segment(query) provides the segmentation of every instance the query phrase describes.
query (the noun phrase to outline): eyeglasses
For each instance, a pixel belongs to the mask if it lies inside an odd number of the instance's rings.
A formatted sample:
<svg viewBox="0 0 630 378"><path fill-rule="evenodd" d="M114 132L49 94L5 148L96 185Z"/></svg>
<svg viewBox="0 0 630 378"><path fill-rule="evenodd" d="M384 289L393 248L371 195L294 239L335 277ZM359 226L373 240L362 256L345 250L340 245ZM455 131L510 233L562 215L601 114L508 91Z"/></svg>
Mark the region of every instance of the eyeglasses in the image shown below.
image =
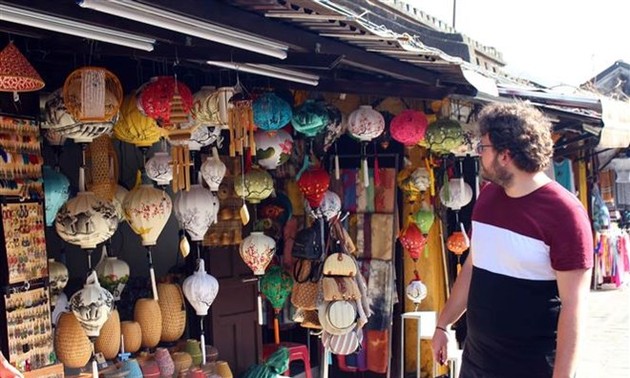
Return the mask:
<svg viewBox="0 0 630 378"><path fill-rule="evenodd" d="M479 143L478 145L477 143L476 150L477 154L479 154L483 153L484 148L494 147L490 144L483 144Z"/></svg>

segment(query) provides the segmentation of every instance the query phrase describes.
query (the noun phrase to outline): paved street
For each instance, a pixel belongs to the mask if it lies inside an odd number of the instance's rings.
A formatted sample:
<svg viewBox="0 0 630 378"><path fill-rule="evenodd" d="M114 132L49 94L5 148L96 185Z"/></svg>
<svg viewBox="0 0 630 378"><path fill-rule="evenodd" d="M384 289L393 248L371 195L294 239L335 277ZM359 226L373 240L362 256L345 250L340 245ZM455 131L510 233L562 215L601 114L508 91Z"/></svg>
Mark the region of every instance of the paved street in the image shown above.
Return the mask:
<svg viewBox="0 0 630 378"><path fill-rule="evenodd" d="M586 337L578 374L578 378L630 378L630 286L626 285L618 289L603 289L596 291L591 291L589 305L589 317L586 329Z"/></svg>

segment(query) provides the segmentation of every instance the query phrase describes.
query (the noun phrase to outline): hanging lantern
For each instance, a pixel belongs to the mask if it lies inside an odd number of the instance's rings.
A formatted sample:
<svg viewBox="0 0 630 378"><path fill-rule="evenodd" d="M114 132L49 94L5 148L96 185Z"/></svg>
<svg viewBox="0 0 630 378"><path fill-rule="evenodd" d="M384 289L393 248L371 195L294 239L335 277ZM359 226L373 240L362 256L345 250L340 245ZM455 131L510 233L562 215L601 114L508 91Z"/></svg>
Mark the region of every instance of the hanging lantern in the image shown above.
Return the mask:
<svg viewBox="0 0 630 378"><path fill-rule="evenodd" d="M274 331L276 344L279 344L279 314L292 290L293 282L293 278L283 270L280 266L274 265L268 271L261 279L260 283L261 291L265 297L269 300L272 305L275 314L274 321Z"/></svg>
<svg viewBox="0 0 630 378"><path fill-rule="evenodd" d="M423 234L428 234L434 221L435 216L432 208L427 207L423 207L415 213L413 215L413 220Z"/></svg>
<svg viewBox="0 0 630 378"><path fill-rule="evenodd" d="M58 296L62 293L68 282L69 278L69 273L67 267L63 264L52 259L48 259L48 272L49 282L50 302L53 306L57 302Z"/></svg>
<svg viewBox="0 0 630 378"><path fill-rule="evenodd" d="M255 165L253 165L250 170L246 173L242 179L236 179L234 182L234 187L236 194L251 203L256 204L269 197L273 191L273 179L269 173Z"/></svg>
<svg viewBox="0 0 630 378"><path fill-rule="evenodd" d="M86 280L84 287L73 295L70 299L69 304L71 310L77 318L88 337L98 337L101 327L105 324L114 304L114 298L110 292L102 288L98 280L96 271L92 271Z"/></svg>
<svg viewBox="0 0 630 378"><path fill-rule="evenodd" d="M421 280L417 271L414 271L415 279L411 280L407 286L405 291L407 298L411 300L416 306L416 310L421 301L425 299L428 295L428 291L426 286Z"/></svg>
<svg viewBox="0 0 630 378"><path fill-rule="evenodd" d="M126 220L125 217L124 211L122 205L123 202L125 197L129 192L127 189L120 185L118 185L113 200L112 198L112 203L113 203L116 209L116 213L118 217L119 222L122 222Z"/></svg>
<svg viewBox="0 0 630 378"><path fill-rule="evenodd" d="M292 112L291 105L274 93L265 93L253 101L253 119L256 126L261 130L270 131L277 130L288 124L291 120L293 114Z"/></svg>
<svg viewBox="0 0 630 378"><path fill-rule="evenodd" d="M130 273L129 265L126 262L115 257L106 256L97 266L96 269L99 280L104 288L108 290L113 296L115 301L120 300L121 294L125 287L128 281Z"/></svg>
<svg viewBox="0 0 630 378"><path fill-rule="evenodd" d="M200 168L200 172L204 180L207 184L212 192L217 192L227 170L226 166L219 157L218 150L215 146L212 150L212 155L207 157L205 161Z"/></svg>
<svg viewBox="0 0 630 378"><path fill-rule="evenodd" d="M216 278L206 272L204 259L199 259L197 268L193 274L185 279L182 286L182 289L186 298L193 308L198 316L204 316L208 314L209 307L211 306L217 295L219 290L219 284Z"/></svg>
<svg viewBox="0 0 630 378"><path fill-rule="evenodd" d="M319 218L322 216L328 221L330 221L341 213L341 201L339 197L335 192L329 190L324 193L322 201L317 209L312 209L309 205L310 211L310 215L315 218Z"/></svg>
<svg viewBox="0 0 630 378"><path fill-rule="evenodd" d="M297 182L298 187L312 208L317 208L319 207L330 184L330 178L327 172L322 167L312 167L302 174Z"/></svg>
<svg viewBox="0 0 630 378"><path fill-rule="evenodd" d="M67 138L67 137L58 131L54 129L45 129L44 133L44 137L48 142L51 146L56 147L63 146ZM45 122L42 126L42 128L49 126Z"/></svg>
<svg viewBox="0 0 630 378"><path fill-rule="evenodd" d="M395 140L406 146L411 146L415 145L423 139L428 125L427 119L424 113L419 111L409 109L401 112L392 119L390 126L391 137Z"/></svg>
<svg viewBox="0 0 630 378"><path fill-rule="evenodd" d="M145 169L147 177L154 181L161 186L165 186L169 184L173 178L172 158L169 152L161 151L155 153L145 164Z"/></svg>
<svg viewBox="0 0 630 378"><path fill-rule="evenodd" d="M472 189L462 178L450 178L448 184L442 186L439 193L440 198L444 206L456 211L459 210L471 202L473 194Z"/></svg>
<svg viewBox="0 0 630 378"><path fill-rule="evenodd" d="M331 104L325 104L326 108L328 112L329 123L327 125L324 139L323 150L326 153L330 147L345 131L347 126L347 121L341 112L338 108Z"/></svg>
<svg viewBox="0 0 630 378"><path fill-rule="evenodd" d="M348 116L348 131L351 136L363 142L368 142L377 137L385 130L385 122L383 116L369 105L362 105Z"/></svg>
<svg viewBox="0 0 630 378"><path fill-rule="evenodd" d="M69 188L70 184L68 178L60 172L48 166L43 166L43 175L45 195L45 216L46 226L52 226L59 209L69 198Z"/></svg>
<svg viewBox="0 0 630 378"><path fill-rule="evenodd" d="M455 231L447 238L446 245L447 249L456 255L457 255L457 275L461 270L461 256L469 247L469 241L466 235L461 231Z"/></svg>
<svg viewBox="0 0 630 378"><path fill-rule="evenodd" d="M265 270L275 253L276 243L274 239L265 235L263 232L255 232L244 238L240 245L239 251L241 257L248 267L253 271L254 275L261 275L265 274Z"/></svg>
<svg viewBox="0 0 630 378"><path fill-rule="evenodd" d="M74 119L67 109L64 102L62 89L58 89L50 94L45 103L44 120L45 126L47 130L54 132L61 137L67 138L67 136L79 130L81 125Z"/></svg>
<svg viewBox="0 0 630 378"><path fill-rule="evenodd" d="M117 183L119 174L118 169L118 159L112 143L111 138L107 135L101 135L93 140L86 148L86 166L85 170L86 178L86 186L87 190L104 199L112 201L118 186Z"/></svg>
<svg viewBox="0 0 630 378"><path fill-rule="evenodd" d="M428 148L437 153L446 154L464 144L464 133L460 124L454 120L443 118L431 123L426 130L425 139L419 144Z"/></svg>
<svg viewBox="0 0 630 378"><path fill-rule="evenodd" d="M168 139L169 144L176 146L182 146L187 145L190 151L200 151L202 147L210 145L222 141L221 134L221 130L219 126L207 126L202 124L195 128L192 131L189 139Z"/></svg>
<svg viewBox="0 0 630 378"><path fill-rule="evenodd" d="M172 209L172 202L170 198L164 191L156 189L151 184L144 184L137 187L128 193L123 200L123 209L126 218L134 232L141 237L143 246L151 246L155 245L170 216Z"/></svg>
<svg viewBox="0 0 630 378"><path fill-rule="evenodd" d="M219 110L219 98L217 89L213 86L202 86L200 90L193 95L193 102L191 111L193 116L198 123L202 125L220 125Z"/></svg>
<svg viewBox="0 0 630 378"><path fill-rule="evenodd" d="M194 184L189 191L184 191L177 193L173 204L173 208L175 215L179 222L181 228L187 231L192 241L202 241L209 227L218 221L219 202L217 197L199 184Z"/></svg>
<svg viewBox="0 0 630 378"><path fill-rule="evenodd" d="M328 110L322 102L311 100L306 100L301 106L297 108L292 117L291 123L296 131L308 137L314 137L327 127L330 122Z"/></svg>
<svg viewBox="0 0 630 378"><path fill-rule="evenodd" d="M83 67L74 71L66 78L63 89L63 94L64 102L69 112L75 120L83 123L104 122L109 122L116 116L120 108L123 98L123 93L122 86L116 76L107 69L99 67Z"/></svg>
<svg viewBox="0 0 630 378"><path fill-rule="evenodd" d="M37 72L11 41L0 53L0 92L12 92L16 94L19 92L30 92L42 89L46 85ZM14 94L14 99L18 100L15 96Z"/></svg>
<svg viewBox="0 0 630 378"><path fill-rule="evenodd" d="M401 243L403 247L409 254L411 258L416 262L420 257L421 252L423 251L426 245L427 241L426 239L415 224L416 223L409 223L407 227L401 233L398 238Z"/></svg>
<svg viewBox="0 0 630 378"><path fill-rule="evenodd" d="M162 327L160 340L163 342L175 342L181 338L186 328L186 310L183 292L179 284L175 283L158 283L158 290L160 299L158 302L162 316Z"/></svg>
<svg viewBox="0 0 630 378"><path fill-rule="evenodd" d="M144 148L149 147L158 141L164 135L164 131L157 126L157 122L153 119L141 113L137 106L137 99L133 94L125 97L121 107L119 120L114 124L113 133L116 138L122 141Z"/></svg>
<svg viewBox="0 0 630 378"><path fill-rule="evenodd" d="M137 100L138 109L145 115L155 120L164 127L175 122L171 121L172 107L172 100L176 93L181 97L182 108L185 113L189 114L192 108L193 98L191 91L186 85L178 81L172 76L160 76L151 78L149 82L145 83L142 87L138 89Z"/></svg>
<svg viewBox="0 0 630 378"><path fill-rule="evenodd" d="M284 130L269 131L257 130L254 135L256 146L256 155L257 163L266 169L275 169L288 161L291 155L293 147L293 139L289 133Z"/></svg>

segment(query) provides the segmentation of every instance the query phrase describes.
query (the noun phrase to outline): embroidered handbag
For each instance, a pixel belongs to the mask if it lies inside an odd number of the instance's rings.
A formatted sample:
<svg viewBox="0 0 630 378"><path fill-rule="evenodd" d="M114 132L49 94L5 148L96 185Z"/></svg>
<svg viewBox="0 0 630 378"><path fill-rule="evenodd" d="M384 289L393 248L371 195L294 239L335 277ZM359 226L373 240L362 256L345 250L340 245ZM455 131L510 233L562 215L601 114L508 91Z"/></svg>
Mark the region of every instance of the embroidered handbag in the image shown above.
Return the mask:
<svg viewBox="0 0 630 378"><path fill-rule="evenodd" d="M353 277L323 277L322 282L324 301L347 300L353 300L355 301L361 298L361 293L356 281Z"/></svg>

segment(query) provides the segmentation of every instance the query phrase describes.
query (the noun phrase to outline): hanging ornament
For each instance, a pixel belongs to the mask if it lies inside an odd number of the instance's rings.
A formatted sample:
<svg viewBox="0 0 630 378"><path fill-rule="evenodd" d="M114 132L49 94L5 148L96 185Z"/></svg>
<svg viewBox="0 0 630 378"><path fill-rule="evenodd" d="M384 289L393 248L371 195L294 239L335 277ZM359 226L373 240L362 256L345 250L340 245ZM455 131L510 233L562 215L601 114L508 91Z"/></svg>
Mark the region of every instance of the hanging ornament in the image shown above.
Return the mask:
<svg viewBox="0 0 630 378"><path fill-rule="evenodd" d="M173 203L173 209L181 228L186 230L190 236L191 240L195 242L201 242L210 226L218 221L219 202L218 198L199 184L194 184L189 191L178 192Z"/></svg>
<svg viewBox="0 0 630 378"><path fill-rule="evenodd" d="M114 125L113 130L114 137L120 140L134 145L141 148L147 148L157 142L164 134L164 130L158 127L155 120L141 113L137 106L137 98L133 95L128 95L124 100L121 106L120 116L118 120Z"/></svg>
<svg viewBox="0 0 630 378"><path fill-rule="evenodd" d="M261 293L270 301L274 310L274 336L276 345L280 343L279 328L279 314L292 290L293 284L293 278L280 267L274 264L260 280Z"/></svg>
<svg viewBox="0 0 630 378"><path fill-rule="evenodd" d="M176 111L175 116L180 117L179 113L180 109L173 109L173 98L178 95L180 103L175 105L181 106L181 111L186 114L190 114L193 103L193 97L191 91L184 83L177 81L174 76L158 76L150 79L150 81L142 85L137 92L137 107L143 114L157 121L164 129L169 129L168 125L179 123L181 120L170 120L174 110Z"/></svg>
<svg viewBox="0 0 630 378"><path fill-rule="evenodd" d="M193 95L193 102L191 112L197 123L201 125L220 125L219 110L219 98L217 89L213 86L202 86L200 90Z"/></svg>
<svg viewBox="0 0 630 378"><path fill-rule="evenodd" d="M228 123L230 143L229 148L229 156L233 158L237 154L242 155L248 147L251 155L255 154L256 149L254 137L254 132L256 128L253 116L253 103L251 99L246 98L240 96L233 96L230 100L232 106L228 108L229 115L229 119Z"/></svg>
<svg viewBox="0 0 630 378"><path fill-rule="evenodd" d="M341 211L341 200L338 195L334 192L327 190L324 194L323 198L318 208L313 209L308 205L308 201L306 206L309 210L309 215L316 219L323 217L328 221L330 221L339 215Z"/></svg>
<svg viewBox="0 0 630 378"><path fill-rule="evenodd" d="M428 124L427 118L424 113L419 111L408 109L409 110L404 110L393 118L390 125L390 133L392 138L406 146L413 146L420 142L424 137Z"/></svg>
<svg viewBox="0 0 630 378"><path fill-rule="evenodd" d="M221 130L219 126L207 126L202 124L194 128L188 140L180 139L179 140L170 138L168 140L169 144L176 146L182 146L187 145L190 151L200 151L202 147L204 147L216 143L220 145L222 141L221 134Z"/></svg>
<svg viewBox="0 0 630 378"><path fill-rule="evenodd" d="M434 221L435 217L434 212L432 208L423 204L422 208L413 214L413 219L414 223L418 226L420 230L424 235L428 234Z"/></svg>
<svg viewBox="0 0 630 378"><path fill-rule="evenodd" d="M427 242L426 238L423 235L418 228L415 223L410 222L407 226L401 233L398 238L401 243L403 247L409 254L412 259L416 262L420 257L421 252L423 251L426 246Z"/></svg>
<svg viewBox="0 0 630 378"><path fill-rule="evenodd" d="M275 253L276 243L274 239L266 235L262 232L255 231L245 238L243 240L240 245L239 252L242 259L255 275L261 275L265 274L265 270L273 257Z"/></svg>
<svg viewBox="0 0 630 378"><path fill-rule="evenodd" d="M52 226L58 211L63 204L69 199L69 188L70 184L68 178L59 171L48 166L43 166L43 175L45 195L45 216L46 226Z"/></svg>
<svg viewBox="0 0 630 378"><path fill-rule="evenodd" d="M385 127L384 117L377 111L368 105L362 105L348 116L348 131L351 136L363 142L368 142L377 137L384 131Z"/></svg>
<svg viewBox="0 0 630 378"><path fill-rule="evenodd" d="M0 92L10 92L14 93L14 99L17 103L19 99L17 92L30 92L42 89L46 85L37 72L11 41L9 43L0 53Z"/></svg>
<svg viewBox="0 0 630 378"><path fill-rule="evenodd" d="M446 245L448 250L457 255L457 274L459 274L461 267L461 262L460 260L461 256L468 248L464 234L460 231L455 231L447 238Z"/></svg>
<svg viewBox="0 0 630 378"><path fill-rule="evenodd" d="M325 105L321 101L317 101L309 99L296 109L291 120L291 123L295 131L299 132L307 137L314 137L326 128L330 124L329 112Z"/></svg>
<svg viewBox="0 0 630 378"><path fill-rule="evenodd" d="M464 135L462 127L457 121L444 118L431 123L428 127L426 131L424 140L420 142L420 145L426 147L439 154L448 154L452 150L456 149L464 143Z"/></svg>
<svg viewBox="0 0 630 378"><path fill-rule="evenodd" d="M405 292L408 299L412 301L415 305L414 311L418 311L418 308L421 302L427 297L428 293L427 287L421 280L419 274L417 270L414 271L415 278L410 281L406 288Z"/></svg>
<svg viewBox="0 0 630 378"><path fill-rule="evenodd" d="M66 286L68 282L69 278L69 273L67 267L63 264L52 259L48 259L48 274L49 282L50 302L52 306L55 306L59 295L63 293L63 290Z"/></svg>
<svg viewBox="0 0 630 378"><path fill-rule="evenodd" d="M227 168L220 158L217 147L213 147L211 156L208 156L200 168L200 172L204 180L209 187L211 191L216 192L219 190L220 185L223 180L226 173Z"/></svg>
<svg viewBox="0 0 630 378"><path fill-rule="evenodd" d="M256 146L256 159L258 164L264 168L270 170L275 169L289 160L293 149L293 139L289 133L281 129L274 131L268 131L260 130L256 131L254 135Z"/></svg>
<svg viewBox="0 0 630 378"><path fill-rule="evenodd" d="M96 195L109 201L112 201L116 192L119 173L118 168L118 159L109 135L101 135L93 140L86 148L86 187L88 191L92 192Z"/></svg>
<svg viewBox="0 0 630 378"><path fill-rule="evenodd" d="M103 246L104 259L97 265L96 270L100 284L113 295L115 301L120 300L120 296L126 285L129 279L130 272L129 265L123 260L121 260L116 257L108 255L106 247Z"/></svg>
<svg viewBox="0 0 630 378"><path fill-rule="evenodd" d="M292 112L291 105L271 91L270 93L265 93L255 99L252 106L253 108L253 121L258 128L262 130L269 131L277 130L288 124L291 120L293 114Z"/></svg>
<svg viewBox="0 0 630 378"><path fill-rule="evenodd" d="M165 186L169 184L173 178L172 156L167 152L163 150L155 153L149 160L147 160L144 166L147 177L156 182L160 186Z"/></svg>
<svg viewBox="0 0 630 378"><path fill-rule="evenodd" d="M253 165L249 171L240 179L236 178L234 182L234 187L236 194L251 203L256 204L269 197L273 191L274 187L273 179L269 173L255 165Z"/></svg>
<svg viewBox="0 0 630 378"><path fill-rule="evenodd" d="M319 207L330 184L330 178L327 172L322 167L312 167L303 173L297 181L297 185L307 201L312 208L318 208Z"/></svg>
<svg viewBox="0 0 630 378"><path fill-rule="evenodd" d="M472 188L465 182L463 178L451 178L446 185L441 188L439 194L441 200L444 205L445 206L453 210L458 211L472 201Z"/></svg>

